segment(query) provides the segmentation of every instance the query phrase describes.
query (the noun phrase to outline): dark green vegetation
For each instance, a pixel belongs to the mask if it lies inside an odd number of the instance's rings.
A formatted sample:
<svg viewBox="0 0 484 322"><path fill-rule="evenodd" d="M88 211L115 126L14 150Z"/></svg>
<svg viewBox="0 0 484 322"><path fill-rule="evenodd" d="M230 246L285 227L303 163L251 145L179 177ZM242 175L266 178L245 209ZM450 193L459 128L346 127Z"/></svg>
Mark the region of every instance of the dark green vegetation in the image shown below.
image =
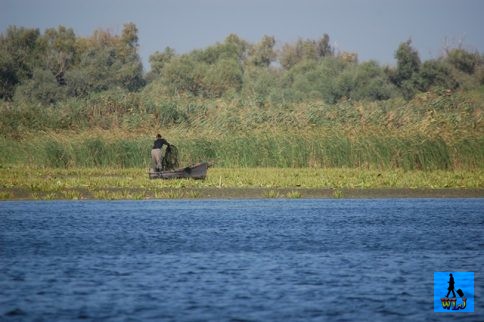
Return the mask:
<svg viewBox="0 0 484 322"><path fill-rule="evenodd" d="M287 103L318 99L333 104L343 99L362 100L384 100L400 96L410 99L418 92L425 92L432 88L448 89L467 88L481 85L484 80L483 56L478 53L467 51L461 48L447 49L444 57L423 62L409 41L401 43L395 53L397 64L395 68L381 66L374 61L358 62L357 53L337 52L331 47L329 36L325 34L320 40L300 39L296 42L277 46L274 37L264 36L257 44L250 44L232 33L222 42L201 50L195 50L188 54L177 55L171 47L150 56L151 70L144 76L141 61L137 52L138 44L137 27L130 23L125 25L121 35L114 35L107 31L97 30L91 37L77 37L72 29L61 26L41 32L37 29L30 29L12 26L0 36L0 98L22 104L41 106L61 104L70 98L89 99L93 94L114 89L130 92L144 92L147 101L156 93L169 97L184 95L189 97L224 98L228 100L239 99L248 104L281 106Z"/></svg>
<svg viewBox="0 0 484 322"><path fill-rule="evenodd" d="M422 62L410 41L402 42L395 52L396 67L381 66L375 61L359 62L356 53L335 52L327 34L317 40L301 39L294 43L277 45L273 37L265 36L254 45L232 34L223 41L207 48L180 55L170 48L150 56L151 70L145 74L138 53L137 28L127 23L119 36L100 29L87 38L76 36L73 30L62 26L44 31L10 26L0 37L0 165L15 164L55 167L148 167L149 148L155 133L160 131L181 150L183 163L210 160L220 167L305 167L426 170L482 169L484 158L482 111L484 99L484 60L482 54L459 48L449 48L442 57Z"/></svg>

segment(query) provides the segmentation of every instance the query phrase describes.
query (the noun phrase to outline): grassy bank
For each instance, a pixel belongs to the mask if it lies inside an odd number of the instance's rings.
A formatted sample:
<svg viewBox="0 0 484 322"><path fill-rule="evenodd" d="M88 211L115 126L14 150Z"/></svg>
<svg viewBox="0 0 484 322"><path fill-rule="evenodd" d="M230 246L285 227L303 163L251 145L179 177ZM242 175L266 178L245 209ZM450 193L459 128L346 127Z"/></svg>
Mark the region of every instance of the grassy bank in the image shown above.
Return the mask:
<svg viewBox="0 0 484 322"><path fill-rule="evenodd" d="M413 170L407 171L401 169L393 170L379 170L336 168L321 169L309 168L210 168L208 178L202 181L190 180L148 180L147 169L137 168L114 169L110 168L73 168L69 169L21 167L16 166L0 168L0 199L155 199L199 198L207 196L207 192L211 192L211 197L225 197L225 191L232 189L255 189L251 196L270 198L295 198L304 197L309 192L315 193L326 191L332 197L345 197L345 189L479 189L484 189L484 170L426 171Z"/></svg>
<svg viewBox="0 0 484 322"><path fill-rule="evenodd" d="M124 199L225 197L227 192L233 191L236 197L242 188L252 191L246 196L267 197L290 197L321 196L322 191L333 197L349 195L347 189L479 189L484 190L484 135L482 123L484 88L475 91L446 94L424 93L407 102L397 98L379 102L360 102L342 101L332 106L320 101L263 106L246 104L241 100L157 97L148 104L137 94L110 97L108 92L84 102L67 102L62 105L35 110L30 106L16 106L6 103L0 106L0 199ZM216 166L209 170L209 177L203 181L179 180L169 181L147 180L147 171L150 161L150 147L158 131L179 148L181 166L207 160Z"/></svg>

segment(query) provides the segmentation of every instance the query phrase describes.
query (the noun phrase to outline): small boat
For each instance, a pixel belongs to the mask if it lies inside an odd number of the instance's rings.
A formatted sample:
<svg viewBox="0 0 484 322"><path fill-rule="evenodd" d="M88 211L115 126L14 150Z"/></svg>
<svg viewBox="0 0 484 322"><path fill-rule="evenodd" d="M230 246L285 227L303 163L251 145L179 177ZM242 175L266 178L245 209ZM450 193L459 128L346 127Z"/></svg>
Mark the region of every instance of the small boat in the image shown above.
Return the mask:
<svg viewBox="0 0 484 322"><path fill-rule="evenodd" d="M154 169L150 169L149 176L150 179L177 179L182 178L203 179L206 177L208 168L209 166L208 162L202 162L187 167L170 170L155 171Z"/></svg>

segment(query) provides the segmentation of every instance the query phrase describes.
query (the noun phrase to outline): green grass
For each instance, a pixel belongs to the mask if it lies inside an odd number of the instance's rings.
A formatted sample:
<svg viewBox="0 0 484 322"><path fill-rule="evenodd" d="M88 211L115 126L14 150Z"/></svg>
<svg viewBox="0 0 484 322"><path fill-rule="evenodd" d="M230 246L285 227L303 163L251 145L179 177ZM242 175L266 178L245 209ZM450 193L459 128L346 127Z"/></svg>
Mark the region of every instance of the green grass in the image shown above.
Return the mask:
<svg viewBox="0 0 484 322"><path fill-rule="evenodd" d="M313 133L307 134L298 133L288 134L275 133L270 134L235 135L213 138L193 138L179 139L174 142L179 148L181 160L180 164L189 164L201 161L210 161L219 167L269 167L292 168L319 167L330 168L345 167L352 168L426 170L472 169L484 167L484 137L476 138L467 138L454 142L447 142L440 137L432 138L419 136L395 137L363 136L355 137ZM19 164L61 168L78 167L100 167L113 168L148 167L150 162L150 153L151 139L147 137L122 139L118 138L88 137L77 137L72 139L60 135L39 137L21 143L5 139L0 142L1 150L7 152L0 157L0 165Z"/></svg>
<svg viewBox="0 0 484 322"><path fill-rule="evenodd" d="M27 168L16 166L0 168L0 199L24 198L31 199L81 199L86 198L116 200L121 199L191 199L201 197L200 189L249 188L262 188L262 196L268 198L301 198L301 189L333 189L335 198L343 197L342 189L399 188L439 189L446 188L484 188L484 170L480 169L471 171L463 170L446 171L442 170L426 171L416 170L406 171L401 169L391 170L374 170L355 168L210 168L207 180L152 180L148 179L147 169L133 168L116 169L104 168ZM284 193L280 192L281 188L290 190Z"/></svg>
<svg viewBox="0 0 484 322"><path fill-rule="evenodd" d="M217 167L260 167L303 168L310 167L335 168L342 167L371 169L436 170L481 169L484 165L484 136L482 120L484 87L479 90L456 92L450 95L433 92L419 94L409 102L397 98L378 102L342 101L333 105L311 100L303 102L261 107L243 104L240 100L216 99L157 97L149 104L138 94L132 94L137 102L132 108L127 97L97 100L75 101L46 109L30 106L19 106L5 102L0 105L0 166L19 165L66 168L79 167L98 167L115 168L148 167L153 137L158 131L178 147L181 154L181 164L188 164L206 160L214 162ZM185 116L172 122L159 122L164 110Z"/></svg>
<svg viewBox="0 0 484 322"><path fill-rule="evenodd" d="M133 96L140 101L132 109L127 102L97 100L73 101L58 106L40 109L36 106L18 106L8 102L0 103L0 199L28 198L35 199L102 199L201 198L201 192L195 189L214 188L261 188L261 195L270 198L298 198L304 195L297 189L331 189L335 198L343 197L347 189L390 188L483 188L484 156L484 135L482 117L484 90L483 86L479 91L442 94L432 92L419 94L409 102L397 98L378 102L361 102L344 100L333 105L310 100L300 103L260 106L243 104L240 100L160 97L148 104L137 93ZM151 144L158 131L179 148L182 166L202 161L211 161L215 166L204 181L182 180L148 180Z"/></svg>

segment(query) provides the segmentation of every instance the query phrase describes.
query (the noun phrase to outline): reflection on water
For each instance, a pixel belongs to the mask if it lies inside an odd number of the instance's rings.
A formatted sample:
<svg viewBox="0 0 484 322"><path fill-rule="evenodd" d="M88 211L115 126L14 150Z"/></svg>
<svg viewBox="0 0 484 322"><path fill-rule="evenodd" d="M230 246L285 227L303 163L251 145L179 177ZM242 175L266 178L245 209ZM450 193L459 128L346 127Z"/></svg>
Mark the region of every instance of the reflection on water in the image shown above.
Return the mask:
<svg viewBox="0 0 484 322"><path fill-rule="evenodd" d="M433 313L433 272L438 271L476 271L475 294L482 294L482 282L478 273L484 265L483 249L484 199L383 199L379 200L269 200L74 202L0 202L0 320L13 321L95 320L104 321L143 320L175 320L188 321L219 320L279 321L312 320L417 320L468 319L469 315ZM476 314L482 313L482 307L476 302Z"/></svg>

